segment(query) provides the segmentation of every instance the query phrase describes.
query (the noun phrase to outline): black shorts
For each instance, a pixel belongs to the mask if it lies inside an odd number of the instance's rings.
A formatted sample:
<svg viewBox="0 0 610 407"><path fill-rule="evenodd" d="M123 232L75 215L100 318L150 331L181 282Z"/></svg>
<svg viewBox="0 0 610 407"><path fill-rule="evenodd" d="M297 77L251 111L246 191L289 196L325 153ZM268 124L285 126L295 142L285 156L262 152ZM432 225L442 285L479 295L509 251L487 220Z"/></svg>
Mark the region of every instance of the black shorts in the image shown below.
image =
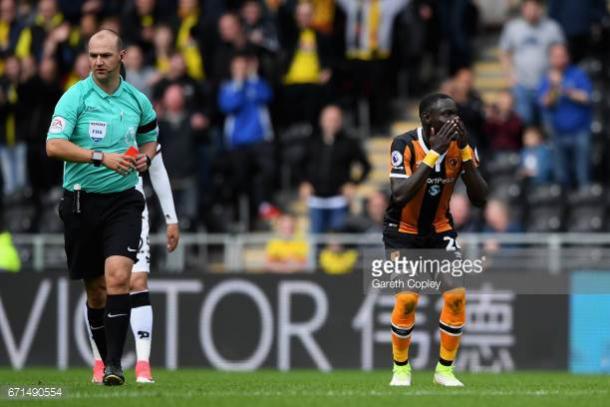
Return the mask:
<svg viewBox="0 0 610 407"><path fill-rule="evenodd" d="M450 251L459 251L459 247L456 242L457 237L457 233L453 230L427 236L421 236L398 232L395 228L384 227L383 240L386 251L405 249L444 249Z"/></svg>
<svg viewBox="0 0 610 407"><path fill-rule="evenodd" d="M441 233L425 236L413 235L399 232L394 228L384 227L383 238L387 259L392 260L396 257L405 256L407 257L424 255L427 258L431 258L439 260L454 260L461 259L462 255L457 242L457 233L453 230ZM415 279L424 280L431 280L440 284L440 288L437 292L444 292L456 288L465 286L464 276L456 277L446 274L436 273L427 275L418 275ZM429 291L411 288L406 291L420 292L425 293L435 293L434 290ZM392 280L399 279L410 279L404 275L392 274ZM434 249L434 253L430 253L431 257L427 257L424 252L427 249ZM403 288L397 288L395 292L405 291Z"/></svg>
<svg viewBox="0 0 610 407"><path fill-rule="evenodd" d="M80 205L77 205L75 193L65 190L59 206L59 214L64 224L65 247L70 279L88 279L97 277L104 274L105 259L114 255L118 255L131 258L135 263L139 249L142 213L144 206L144 196L134 188L122 192L105 194L80 192Z"/></svg>

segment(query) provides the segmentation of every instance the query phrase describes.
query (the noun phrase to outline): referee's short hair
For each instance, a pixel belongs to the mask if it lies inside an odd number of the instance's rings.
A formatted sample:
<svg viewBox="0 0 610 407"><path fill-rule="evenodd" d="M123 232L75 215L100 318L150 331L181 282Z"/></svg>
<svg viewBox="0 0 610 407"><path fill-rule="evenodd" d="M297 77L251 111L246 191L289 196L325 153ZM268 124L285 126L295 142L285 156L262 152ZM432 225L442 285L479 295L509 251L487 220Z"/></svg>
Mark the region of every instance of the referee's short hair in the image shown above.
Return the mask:
<svg viewBox="0 0 610 407"><path fill-rule="evenodd" d="M419 116L421 117L423 114L428 112L432 106L433 106L440 100L444 99L448 99L453 100L449 95L442 93L434 93L424 97L421 101L419 105Z"/></svg>

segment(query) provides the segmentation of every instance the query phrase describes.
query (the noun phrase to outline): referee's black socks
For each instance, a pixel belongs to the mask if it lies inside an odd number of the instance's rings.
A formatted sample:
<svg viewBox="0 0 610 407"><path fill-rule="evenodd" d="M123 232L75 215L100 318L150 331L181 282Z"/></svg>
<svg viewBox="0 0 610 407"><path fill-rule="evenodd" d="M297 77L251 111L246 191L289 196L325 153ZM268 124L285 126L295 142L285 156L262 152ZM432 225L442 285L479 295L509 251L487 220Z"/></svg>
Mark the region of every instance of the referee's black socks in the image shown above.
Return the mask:
<svg viewBox="0 0 610 407"><path fill-rule="evenodd" d="M87 317L90 329L91 334L101 358L102 361L105 361L107 354L106 338L104 322L104 318L105 308L96 309L90 307L87 303Z"/></svg>
<svg viewBox="0 0 610 407"><path fill-rule="evenodd" d="M117 295L107 295L106 312L104 321L106 334L107 348L107 356L105 359L105 364L120 367L122 354L127 332L129 327L131 307L130 298L129 294L121 294Z"/></svg>

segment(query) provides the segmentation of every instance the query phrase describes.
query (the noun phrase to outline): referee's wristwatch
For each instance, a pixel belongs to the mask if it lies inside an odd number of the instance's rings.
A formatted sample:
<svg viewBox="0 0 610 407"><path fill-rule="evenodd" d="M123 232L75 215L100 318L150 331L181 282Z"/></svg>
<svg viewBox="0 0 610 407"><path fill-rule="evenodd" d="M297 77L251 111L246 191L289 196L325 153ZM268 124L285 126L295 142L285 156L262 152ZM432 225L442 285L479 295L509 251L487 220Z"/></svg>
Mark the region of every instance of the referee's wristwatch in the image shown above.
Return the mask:
<svg viewBox="0 0 610 407"><path fill-rule="evenodd" d="M99 167L102 163L104 155L104 153L100 151L93 151L92 158L92 162L95 167Z"/></svg>

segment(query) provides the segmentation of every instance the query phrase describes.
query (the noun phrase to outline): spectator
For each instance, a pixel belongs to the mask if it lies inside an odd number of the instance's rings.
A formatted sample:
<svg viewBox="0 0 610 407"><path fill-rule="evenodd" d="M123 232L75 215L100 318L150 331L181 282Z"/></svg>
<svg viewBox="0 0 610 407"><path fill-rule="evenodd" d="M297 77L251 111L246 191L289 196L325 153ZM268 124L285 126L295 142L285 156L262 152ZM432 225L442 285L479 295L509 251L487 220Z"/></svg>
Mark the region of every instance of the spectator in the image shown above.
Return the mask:
<svg viewBox="0 0 610 407"><path fill-rule="evenodd" d="M484 211L485 224L483 230L484 233L518 233L522 232L522 228L520 224L511 220L509 208L506 202L505 202L495 198L489 200ZM488 252L497 252L500 248L500 243L495 239L486 239L484 246L484 249Z"/></svg>
<svg viewBox="0 0 610 407"><path fill-rule="evenodd" d="M511 220L509 205L504 201L497 198L493 198L488 201L484 211L484 217L485 223L483 229L483 233L513 233L521 231L521 227L516 223Z"/></svg>
<svg viewBox="0 0 610 407"><path fill-rule="evenodd" d="M240 16L243 22L243 27L245 36L248 42L259 49L261 71L266 78L275 79L279 74L279 68L277 62L277 57L280 50L280 46L276 24L274 20L265 16L263 6L259 0L246 0L243 4L240 10Z"/></svg>
<svg viewBox="0 0 610 407"><path fill-rule="evenodd" d="M524 147L521 153L519 175L528 181L529 184L536 185L540 185L547 184L553 181L553 156L550 148L544 142L542 134L538 128L530 127L525 132L523 136L523 141Z"/></svg>
<svg viewBox="0 0 610 407"><path fill-rule="evenodd" d="M61 67L60 71L65 72L71 67L72 67L77 56L81 53L88 52L88 41L93 34L98 31L98 23L96 14L88 13L90 14L84 14L80 19L80 24L71 27L67 38L60 44L59 44L61 56Z"/></svg>
<svg viewBox="0 0 610 407"><path fill-rule="evenodd" d="M152 51L155 34L155 25L163 21L162 16L157 9L156 0L135 0L130 8L127 10L122 19L123 37L126 43L136 45L146 54Z"/></svg>
<svg viewBox="0 0 610 407"><path fill-rule="evenodd" d="M89 57L87 53L82 53L77 56L73 68L70 72L65 82L64 90L68 90L72 86L79 81L89 76L90 70Z"/></svg>
<svg viewBox="0 0 610 407"><path fill-rule="evenodd" d="M276 236L268 242L265 249L266 257L266 262L265 266L267 271L282 273L302 272L308 270L308 263L309 249L307 241L296 234L296 219L290 214L284 212L276 221Z"/></svg>
<svg viewBox="0 0 610 407"><path fill-rule="evenodd" d="M309 2L301 2L296 6L294 17L290 15L288 6L280 8L281 38L284 53L282 57L283 82L281 104L283 108L281 113L282 125L286 127L299 123L309 123L313 127L317 121L321 107L327 97L327 86L332 75L331 62L332 55L328 38L315 30L313 26L313 5ZM298 109L293 108L298 105Z"/></svg>
<svg viewBox="0 0 610 407"><path fill-rule="evenodd" d="M448 93L456 102L458 109L458 115L462 120L469 134L470 140L483 155L487 152L488 142L483 135L484 113L484 107L483 102L479 94L474 88L474 83L471 69L461 69L452 79L449 83L448 89Z"/></svg>
<svg viewBox="0 0 610 407"><path fill-rule="evenodd" d="M358 260L359 254L356 249L347 247L334 238L321 251L319 257L319 262L321 270L325 273L331 275L338 275L347 274L353 272Z"/></svg>
<svg viewBox="0 0 610 407"><path fill-rule="evenodd" d="M590 165L591 137L590 130L592 119L592 112L591 99L592 85L586 73L578 67L570 64L569 55L566 47L562 44L556 44L549 49L550 69L548 74L541 82L538 89L538 100L544 112L545 124L549 132L552 146L554 151L555 175L557 181L565 186L586 186L590 181ZM572 176L571 172L575 172L575 180Z"/></svg>
<svg viewBox="0 0 610 407"><path fill-rule="evenodd" d="M163 157L174 192L177 210L182 222L186 222L185 227L187 230L196 219L198 203L196 149L196 131L192 128L190 114L186 107L183 87L177 84L171 84L165 91L163 102L163 113L159 121L159 143L163 149Z"/></svg>
<svg viewBox="0 0 610 407"><path fill-rule="evenodd" d="M512 94L507 91L502 91L499 95L497 101L487 109L486 120L483 127L484 137L489 141L490 149L493 154L508 152L518 152L521 148L522 144L523 126L522 121L513 109L514 102Z"/></svg>
<svg viewBox="0 0 610 407"><path fill-rule="evenodd" d="M197 0L180 0L177 13L177 18L174 24L176 34L176 50L181 53L186 64L189 76L196 80L200 80L205 78L204 58L201 51L202 47L197 41L198 38L206 38L208 33L204 31L203 22L201 18L201 12Z"/></svg>
<svg viewBox="0 0 610 407"><path fill-rule="evenodd" d="M382 190L375 190L366 198L365 212L363 215L351 217L347 221L346 230L351 230L356 231L359 233L382 233L383 229L383 222L386 210L388 206L389 200L388 194Z"/></svg>
<svg viewBox="0 0 610 407"><path fill-rule="evenodd" d="M480 227L479 223L473 214L470 201L466 195L462 193L454 193L449 204L454 226L456 231L470 233L479 231Z"/></svg>
<svg viewBox="0 0 610 407"><path fill-rule="evenodd" d="M608 14L607 2L604 0L588 0L584 1L564 0L550 0L548 7L549 16L560 24L566 36L570 54L574 63L580 62L583 58L587 56L590 49L590 43L592 35L592 27L599 25Z"/></svg>
<svg viewBox="0 0 610 407"><path fill-rule="evenodd" d="M209 109L205 94L204 93L202 84L193 78L188 74L186 65L183 56L179 53L174 53L169 60L170 66L169 72L159 81L155 85L153 89L153 98L155 101L160 100L163 96L167 87L173 84L178 84L183 87L184 93L186 100L186 104L191 109L195 111L203 111L207 108Z"/></svg>
<svg viewBox="0 0 610 407"><path fill-rule="evenodd" d="M249 42L271 54L275 54L279 51L280 46L277 34L277 29L273 21L265 17L262 4L257 0L245 0L240 11L240 16L243 22L244 33Z"/></svg>
<svg viewBox="0 0 610 407"><path fill-rule="evenodd" d="M251 46L245 33L242 25L237 15L232 13L226 13L220 19L218 23L218 29L220 37L220 43L216 44L213 56L213 64L211 77L216 83L231 78L230 66L233 56L237 53L248 51L252 51Z"/></svg>
<svg viewBox="0 0 610 407"><path fill-rule="evenodd" d="M161 75L167 75L171 72L170 63L171 56L174 54L175 47L174 46L174 36L171 27L167 25L161 24L156 27L153 39L153 43L154 49L152 53L149 57L149 64L153 66Z"/></svg>
<svg viewBox="0 0 610 407"><path fill-rule="evenodd" d="M479 11L477 7L472 0L440 0L439 9L441 20L441 26L444 33L444 39L448 49L448 62L449 74L453 75L461 69L470 67L472 63L473 51L472 43L477 31Z"/></svg>
<svg viewBox="0 0 610 407"><path fill-rule="evenodd" d="M321 134L312 141L304 163L305 172L305 179L300 188L301 197L307 201L310 214L310 233L324 233L332 229L337 230L343 228L347 217L349 204L356 192L356 185L365 180L370 170L370 164L364 152L358 142L348 137L343 131L342 114L341 109L335 105L329 105L323 109L320 119ZM356 177L352 176L352 168L353 164L359 164L361 168L360 176Z"/></svg>
<svg viewBox="0 0 610 407"><path fill-rule="evenodd" d="M544 16L541 0L524 0L521 7L521 17L511 20L505 25L501 35L500 44L501 53L500 58L506 72L515 100L515 110L527 127L540 121L536 100L536 89L547 68L547 50L553 44L564 40L563 34L558 24L554 21Z"/></svg>
<svg viewBox="0 0 610 407"><path fill-rule="evenodd" d="M140 47L136 45L132 45L127 48L127 52L124 58L125 73L126 71L125 79L152 100L152 88L160 79L160 75L150 66L145 66L142 51Z"/></svg>
<svg viewBox="0 0 610 407"><path fill-rule="evenodd" d="M41 204L40 200L43 194L51 188L61 184L63 165L59 160L49 160L46 153L46 135L49 125L49 119L52 115L56 104L64 92L58 79L57 63L51 58L45 58L40 63L37 75L21 84L18 92L28 112L27 129L23 129L27 145L27 170L34 197L36 204ZM27 99L22 96L29 95Z"/></svg>
<svg viewBox="0 0 610 407"><path fill-rule="evenodd" d="M334 0L308 0L312 7L312 26L316 31L328 36L332 34L335 26L336 16L336 5ZM288 4L290 7L294 7L295 0L282 0L284 4ZM268 0L267 3L278 0Z"/></svg>
<svg viewBox="0 0 610 407"><path fill-rule="evenodd" d="M232 80L223 82L219 94L219 108L226 116L224 128L225 141L229 156L229 160L232 171L234 191L238 193L245 193L249 198L251 210L255 209L260 216L267 219L276 215L278 210L271 204L274 172L273 148L270 142L273 137L273 132L267 107L272 98L272 91L268 83L258 76L258 61L255 55L249 54L236 54L231 61L231 70Z"/></svg>
<svg viewBox="0 0 610 407"><path fill-rule="evenodd" d="M397 33L394 38L396 45L402 54L400 59L407 74L407 94L411 96L421 94L432 83L436 81L437 72L433 69L423 69L429 66L440 66L439 55L441 40L438 5L436 0L412 0L398 17Z"/></svg>
<svg viewBox="0 0 610 407"><path fill-rule="evenodd" d="M3 65L5 58L15 53L20 35L24 25L16 18L16 11L15 0L2 0L0 4L0 74L2 74Z"/></svg>
<svg viewBox="0 0 610 407"><path fill-rule="evenodd" d="M373 131L385 133L385 127L388 121L390 87L392 83L390 72L390 62L394 24L394 20L398 14L407 4L409 0L373 0L365 1L337 0L337 4L342 8L347 17L346 36L347 57L358 97L368 99L370 104L370 120Z"/></svg>
<svg viewBox="0 0 610 407"><path fill-rule="evenodd" d="M39 0L37 7L37 14L32 25L22 30L16 51L16 55L20 58L24 58L28 56L33 55L38 62L45 56L56 56L52 53L58 43L66 40L69 33L69 26L64 23L63 16L59 10L55 0Z"/></svg>
<svg viewBox="0 0 610 407"><path fill-rule="evenodd" d="M23 139L24 133L19 131L24 119L19 109L19 103L18 90L20 78L20 63L16 57L10 57L5 60L4 75L0 82L0 159L3 181L3 192L5 196L12 194L22 189L27 185L26 164L27 147Z"/></svg>

